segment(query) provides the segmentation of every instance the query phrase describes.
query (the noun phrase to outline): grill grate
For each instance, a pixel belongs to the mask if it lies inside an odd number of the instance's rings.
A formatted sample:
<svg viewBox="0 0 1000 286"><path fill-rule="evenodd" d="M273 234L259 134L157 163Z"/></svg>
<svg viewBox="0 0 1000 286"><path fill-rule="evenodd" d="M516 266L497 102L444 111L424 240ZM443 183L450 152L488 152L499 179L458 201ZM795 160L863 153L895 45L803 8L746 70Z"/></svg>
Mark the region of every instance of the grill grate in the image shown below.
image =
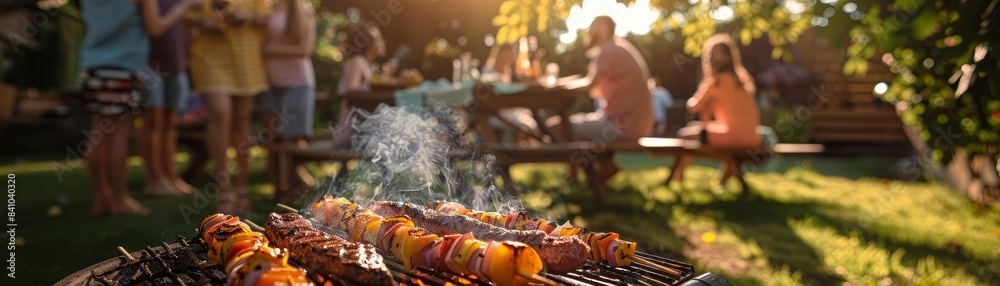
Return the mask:
<svg viewBox="0 0 1000 286"><path fill-rule="evenodd" d="M179 236L175 243L149 247L107 260L79 271L56 283L60 285L225 285L227 276L219 265L208 259L206 246L199 241L191 242ZM673 275L651 267L634 263L627 267L616 268L589 262L582 268L564 275L541 273L544 277L566 285L678 285L693 278L694 270L692 265L675 260L637 251L637 256L659 265L677 270L681 275ZM383 251L378 250L395 280L402 285L490 285L463 277L429 269L420 268L408 271L400 261L387 255ZM295 263L309 271L311 280L319 282L328 281L338 285L352 285L338 278L322 276L302 265ZM316 225L317 228L342 237L343 232Z"/></svg>
<svg viewBox="0 0 1000 286"><path fill-rule="evenodd" d="M207 258L207 247L201 243L190 243L182 237L178 237L175 243L171 244L163 243L159 246L149 247L107 260L74 273L59 281L54 285L225 285L227 276L219 266Z"/></svg>

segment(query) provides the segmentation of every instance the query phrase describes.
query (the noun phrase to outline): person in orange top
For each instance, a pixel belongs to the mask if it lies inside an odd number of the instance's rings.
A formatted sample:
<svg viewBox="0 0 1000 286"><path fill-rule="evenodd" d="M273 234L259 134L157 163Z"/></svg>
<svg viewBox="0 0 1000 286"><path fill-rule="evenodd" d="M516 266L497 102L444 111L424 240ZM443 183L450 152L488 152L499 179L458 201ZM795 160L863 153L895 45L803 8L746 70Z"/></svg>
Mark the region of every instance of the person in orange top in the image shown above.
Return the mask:
<svg viewBox="0 0 1000 286"><path fill-rule="evenodd" d="M762 141L756 130L760 122L758 107L754 98L755 88L753 80L742 64L739 51L733 39L728 34L717 34L706 40L702 55L702 64L703 80L698 90L687 102L688 112L699 114L700 121L693 122L678 131L679 137L701 140L703 144L718 148L735 149L758 148L762 146ZM691 156L686 155L679 158L677 173L670 174L672 180L683 180L683 168L691 162ZM723 164L723 183L740 166L729 166Z"/></svg>

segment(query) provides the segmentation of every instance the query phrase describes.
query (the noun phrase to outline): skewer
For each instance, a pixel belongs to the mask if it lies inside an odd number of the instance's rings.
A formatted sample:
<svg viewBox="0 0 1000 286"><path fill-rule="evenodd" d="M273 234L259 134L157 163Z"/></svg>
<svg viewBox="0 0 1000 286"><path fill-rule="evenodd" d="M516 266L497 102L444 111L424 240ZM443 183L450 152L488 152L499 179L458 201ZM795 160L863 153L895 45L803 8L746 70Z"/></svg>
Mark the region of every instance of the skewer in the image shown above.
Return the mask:
<svg viewBox="0 0 1000 286"><path fill-rule="evenodd" d="M279 203L276 205L280 208L293 213L299 213L299 210L296 209L290 206L280 203Z"/></svg>
<svg viewBox="0 0 1000 286"><path fill-rule="evenodd" d="M121 246L118 246L117 249L130 261L136 261L136 259L127 251Z"/></svg>
<svg viewBox="0 0 1000 286"><path fill-rule="evenodd" d="M523 269L518 269L517 274L530 280L534 282L541 283L547 285L562 285L552 280L537 274L530 273Z"/></svg>
<svg viewBox="0 0 1000 286"><path fill-rule="evenodd" d="M682 276L680 271L667 267L660 265L650 261L631 254L626 257L637 263L643 264L643 265L654 268L661 271L666 272L678 277Z"/></svg>
<svg viewBox="0 0 1000 286"><path fill-rule="evenodd" d="M249 226L252 230L259 232L263 232L264 230L264 228L256 224L248 219L243 219L243 222Z"/></svg>

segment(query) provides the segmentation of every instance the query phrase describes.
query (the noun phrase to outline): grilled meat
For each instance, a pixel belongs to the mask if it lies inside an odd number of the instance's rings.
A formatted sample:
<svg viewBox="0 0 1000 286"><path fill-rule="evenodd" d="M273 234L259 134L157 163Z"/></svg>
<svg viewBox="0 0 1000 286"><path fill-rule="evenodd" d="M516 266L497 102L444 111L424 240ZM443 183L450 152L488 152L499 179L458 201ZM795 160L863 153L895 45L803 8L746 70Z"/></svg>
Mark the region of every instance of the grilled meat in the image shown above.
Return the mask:
<svg viewBox="0 0 1000 286"><path fill-rule="evenodd" d="M536 249L543 261L547 272L555 274L564 274L580 268L585 264L590 248L579 238L574 236L564 237L551 236L541 231L510 230L494 226L465 216L438 212L417 205L399 202L378 201L371 204L370 209L383 217L408 216L418 226L438 235L444 235L470 233L480 239L496 241L518 241L526 244Z"/></svg>
<svg viewBox="0 0 1000 286"><path fill-rule="evenodd" d="M311 223L298 214L281 214L271 213L265 225L265 232L273 244L289 250L291 257L326 275L335 276L362 285L393 285L392 277L385 265L380 255L376 253L374 246L367 244L349 242L339 237L325 233L312 227Z"/></svg>

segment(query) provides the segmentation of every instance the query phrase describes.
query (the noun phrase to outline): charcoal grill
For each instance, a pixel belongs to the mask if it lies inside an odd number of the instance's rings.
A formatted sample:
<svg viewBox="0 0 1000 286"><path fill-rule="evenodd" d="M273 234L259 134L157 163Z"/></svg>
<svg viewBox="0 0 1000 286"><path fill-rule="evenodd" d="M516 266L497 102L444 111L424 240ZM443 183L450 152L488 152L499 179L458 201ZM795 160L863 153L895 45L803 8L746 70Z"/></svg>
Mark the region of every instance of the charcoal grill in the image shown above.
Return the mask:
<svg viewBox="0 0 1000 286"><path fill-rule="evenodd" d="M226 275L219 265L207 258L207 246L199 240L188 240L179 236L174 243L145 248L139 251L127 252L122 249L123 255L88 267L70 275L55 284L60 285L226 285ZM588 261L584 267L573 272L562 275L541 273L544 277L565 285L651 285L726 286L731 284L720 276L711 273L707 273L694 277L695 271L692 265L677 260L641 252L635 252L637 256L661 266L675 270L680 275L675 275L652 267L635 263L627 267L616 268ZM379 249L378 251L396 281L402 285L491 285L444 272L421 268L407 271L401 261L391 257ZM292 261L297 266L305 268L310 274L310 278L318 282L329 281L337 285L353 285L334 277L320 276L305 266ZM317 228L342 237L342 232L317 225Z"/></svg>

